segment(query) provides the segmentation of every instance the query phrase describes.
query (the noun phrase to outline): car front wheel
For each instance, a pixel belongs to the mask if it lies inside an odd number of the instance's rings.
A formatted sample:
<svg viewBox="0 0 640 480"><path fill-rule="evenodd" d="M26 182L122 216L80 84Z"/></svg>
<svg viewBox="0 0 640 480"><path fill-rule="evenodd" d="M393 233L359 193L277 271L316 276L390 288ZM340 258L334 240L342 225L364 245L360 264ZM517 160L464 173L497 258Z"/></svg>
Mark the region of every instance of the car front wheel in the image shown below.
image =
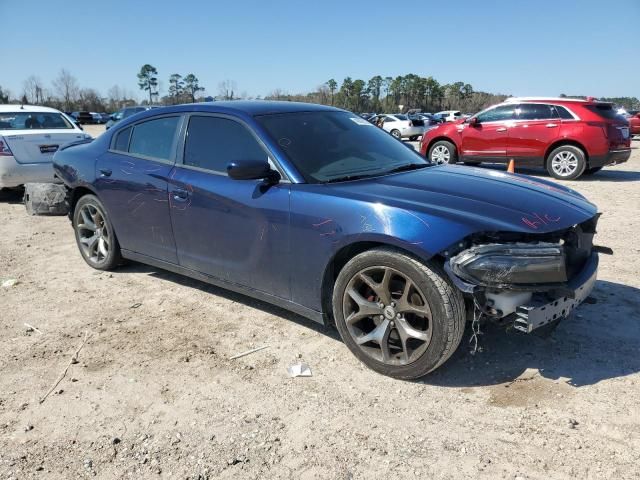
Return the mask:
<svg viewBox="0 0 640 480"><path fill-rule="evenodd" d="M422 262L394 249L381 248L368 251L356 256L341 270L336 281L332 299L334 318L342 339L355 356L370 368L382 374L396 378L407 379L419 378L436 369L450 357L459 345L465 327L465 309L462 295L448 280L440 268L435 264Z"/></svg>
<svg viewBox="0 0 640 480"><path fill-rule="evenodd" d="M563 180L572 180L577 178L582 175L586 167L586 160L584 152L579 148L572 145L562 145L551 152L548 157L547 162L547 170L552 177Z"/></svg>
<svg viewBox="0 0 640 480"><path fill-rule="evenodd" d="M75 207L73 217L73 225L77 244L83 258L91 267L101 270L109 270L118 266L122 261L120 249L114 230L103 205L95 195L88 194L80 198Z"/></svg>
<svg viewBox="0 0 640 480"><path fill-rule="evenodd" d="M432 163L439 164L447 164L445 163L455 164L457 161L457 153L455 145L451 142L442 140L437 142L433 144L429 150L428 154L428 158Z"/></svg>

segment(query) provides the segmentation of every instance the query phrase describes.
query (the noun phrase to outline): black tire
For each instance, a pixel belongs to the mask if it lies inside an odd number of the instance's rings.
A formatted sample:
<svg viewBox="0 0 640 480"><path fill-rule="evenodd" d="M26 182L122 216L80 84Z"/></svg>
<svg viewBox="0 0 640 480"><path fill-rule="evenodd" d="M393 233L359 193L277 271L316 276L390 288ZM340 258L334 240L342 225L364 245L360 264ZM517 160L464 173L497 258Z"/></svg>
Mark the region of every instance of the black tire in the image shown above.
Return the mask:
<svg viewBox="0 0 640 480"><path fill-rule="evenodd" d="M441 164L447 163L452 164L457 163L458 159L457 149L453 143L443 140L441 140L434 143L429 149L427 157L432 163Z"/></svg>
<svg viewBox="0 0 640 480"><path fill-rule="evenodd" d="M80 198L75 205L72 222L78 247L85 262L93 268L100 270L112 270L122 263L122 258L119 243L105 207L95 195L87 194Z"/></svg>
<svg viewBox="0 0 640 480"><path fill-rule="evenodd" d="M603 167L601 166L597 167L594 167L586 169L583 173L583 175L592 175L600 171Z"/></svg>
<svg viewBox="0 0 640 480"><path fill-rule="evenodd" d="M573 180L578 178L584 173L587 164L585 155L582 149L572 145L562 145L553 150L548 156L545 163L548 173L554 178L562 180ZM566 167L563 166L561 157L566 157L567 162Z"/></svg>
<svg viewBox="0 0 640 480"><path fill-rule="evenodd" d="M390 134L395 138L399 140L401 140L402 136L400 131L396 129L394 129L390 131Z"/></svg>
<svg viewBox="0 0 640 480"><path fill-rule="evenodd" d="M334 319L338 330L344 342L356 357L373 370L387 376L403 379L412 379L422 377L442 365L459 346L465 328L465 305L461 292L453 286L439 266L432 262L424 263L400 251L390 248L377 248L358 255L349 261L340 272L335 284L332 298ZM360 281L363 272L372 282L376 271L384 272L376 284L382 292L387 270L391 272L387 290L389 294L386 298L378 297L373 289L358 298L368 303L359 306L357 311L347 312L350 305L355 303L352 292L356 290L356 295L361 295L359 290L370 288L371 283ZM356 339L370 338L374 331L384 332L381 343L376 341L380 351L376 359L376 343L368 342L358 344ZM430 318L421 318L404 309L402 305L410 305L410 309L427 309ZM406 336L408 331L428 336L428 340L417 341L413 335ZM371 305L380 308L380 312L368 314ZM345 315L359 320L347 322ZM412 351L409 355L409 342L413 342ZM405 333L405 340L401 339L400 329ZM387 349L386 362L384 351L383 342ZM383 299L389 301L389 305L384 305ZM406 329L407 324L412 330ZM407 301L411 292L411 299ZM403 291L394 291L399 288Z"/></svg>

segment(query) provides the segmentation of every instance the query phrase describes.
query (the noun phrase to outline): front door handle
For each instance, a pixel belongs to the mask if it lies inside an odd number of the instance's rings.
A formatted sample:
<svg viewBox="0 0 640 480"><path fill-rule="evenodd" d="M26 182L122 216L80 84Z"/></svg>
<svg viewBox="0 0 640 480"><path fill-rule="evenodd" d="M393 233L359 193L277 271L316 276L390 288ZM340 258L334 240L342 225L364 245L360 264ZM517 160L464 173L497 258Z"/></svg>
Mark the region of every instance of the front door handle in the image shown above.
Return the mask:
<svg viewBox="0 0 640 480"><path fill-rule="evenodd" d="M551 128L556 127L559 125L555 123L549 123L545 125L547 128Z"/></svg>
<svg viewBox="0 0 640 480"><path fill-rule="evenodd" d="M112 175L112 171L113 170L104 168L105 169L100 169L100 173L101 177L109 177Z"/></svg>
<svg viewBox="0 0 640 480"><path fill-rule="evenodd" d="M188 194L187 190L181 189L173 189L172 192L173 198L177 201L183 201L187 199L188 198Z"/></svg>
<svg viewBox="0 0 640 480"><path fill-rule="evenodd" d="M501 128L497 128L496 131L497 132L503 132L507 130L507 128L505 127L499 127Z"/></svg>

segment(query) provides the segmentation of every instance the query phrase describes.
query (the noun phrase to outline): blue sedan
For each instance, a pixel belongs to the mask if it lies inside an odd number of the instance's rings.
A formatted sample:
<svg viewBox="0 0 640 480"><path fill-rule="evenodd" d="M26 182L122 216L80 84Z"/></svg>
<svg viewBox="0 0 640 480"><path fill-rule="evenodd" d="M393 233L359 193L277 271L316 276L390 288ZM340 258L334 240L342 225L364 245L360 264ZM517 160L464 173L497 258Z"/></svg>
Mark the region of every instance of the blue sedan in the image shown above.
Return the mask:
<svg viewBox="0 0 640 480"><path fill-rule="evenodd" d="M93 269L114 269L126 259L183 274L270 302L317 321L335 325L348 348L371 369L396 378L415 378L425 375L445 362L459 346L468 318L476 333L480 322L495 321L526 332L561 321L591 292L596 276L599 255L592 242L598 217L596 207L574 191L547 181L490 170L452 165L435 166L398 140L353 113L325 106L285 102L236 101L185 105L149 110L126 118L95 140L63 147L54 157L55 173L69 187L70 216L81 255Z"/></svg>

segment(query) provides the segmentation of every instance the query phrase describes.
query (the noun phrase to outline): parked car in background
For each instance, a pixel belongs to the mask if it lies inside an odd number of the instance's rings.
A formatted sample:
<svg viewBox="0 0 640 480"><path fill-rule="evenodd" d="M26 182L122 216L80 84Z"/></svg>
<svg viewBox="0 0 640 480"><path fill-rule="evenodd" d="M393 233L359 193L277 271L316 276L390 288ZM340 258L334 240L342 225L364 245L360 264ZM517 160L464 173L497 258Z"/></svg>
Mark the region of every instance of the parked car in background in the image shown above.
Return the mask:
<svg viewBox="0 0 640 480"><path fill-rule="evenodd" d="M72 119L61 112L52 108L26 105L0 105L0 188L8 188L17 187L30 182L54 182L54 173L52 167L52 157L61 145L91 137L83 132Z"/></svg>
<svg viewBox="0 0 640 480"><path fill-rule="evenodd" d="M511 98L506 101L485 110L468 119L442 125L426 133L421 142L420 152L436 163L455 163L459 161L472 164L484 162L501 163L514 159L517 165L545 167L553 178L569 180L577 178L583 174L593 174L605 166L627 161L631 154L629 122L618 114L611 104L597 101L560 98Z"/></svg>
<svg viewBox="0 0 640 480"><path fill-rule="evenodd" d="M636 110L629 110L627 113L626 118L629 123L630 135L634 136L636 135L640 135L640 112Z"/></svg>
<svg viewBox="0 0 640 480"><path fill-rule="evenodd" d="M428 129L432 128L438 125L443 122L441 120L436 118L434 115L427 113L421 113L419 115L423 121L425 125L425 130Z"/></svg>
<svg viewBox="0 0 640 480"><path fill-rule="evenodd" d="M130 106L132 107L127 107L119 111L112 114L106 124L106 130L110 129L113 125L122 120L128 117L137 113L142 112L154 108L159 108L155 106Z"/></svg>
<svg viewBox="0 0 640 480"><path fill-rule="evenodd" d="M401 114L380 114L371 119L372 123L376 124L381 117L384 120L383 129L388 132L397 139L408 138L412 141L418 140L416 139L424 133L424 121L419 118L410 119L407 115Z"/></svg>
<svg viewBox="0 0 640 480"><path fill-rule="evenodd" d="M100 121L101 124L105 124L110 120L111 116L111 114L104 112L103 112L99 114L101 118Z"/></svg>
<svg viewBox="0 0 640 480"><path fill-rule="evenodd" d="M289 102L234 101L168 107L127 118L91 143L64 148L55 155L55 171L68 187L72 223L79 252L88 265L99 270L115 269L124 258L163 268L276 304L322 323L335 324L345 344L366 365L382 374L405 379L421 377L442 365L460 345L467 319L476 313L527 333L565 317L588 296L597 278L598 254L592 243L598 217L597 208L577 192L550 182L492 171L433 164L355 114L326 106Z"/></svg>
<svg viewBox="0 0 640 480"><path fill-rule="evenodd" d="M90 112L91 115L93 119L93 124L101 124L102 122L102 116L100 113L94 112Z"/></svg>
<svg viewBox="0 0 640 480"><path fill-rule="evenodd" d="M433 116L446 122L453 122L458 120L462 117L462 113L459 111L454 110L450 110L446 111L437 112Z"/></svg>
<svg viewBox="0 0 640 480"><path fill-rule="evenodd" d="M91 124L95 123L95 119L93 114L91 112L85 111L77 111L72 113L73 118L79 123L82 124Z"/></svg>

